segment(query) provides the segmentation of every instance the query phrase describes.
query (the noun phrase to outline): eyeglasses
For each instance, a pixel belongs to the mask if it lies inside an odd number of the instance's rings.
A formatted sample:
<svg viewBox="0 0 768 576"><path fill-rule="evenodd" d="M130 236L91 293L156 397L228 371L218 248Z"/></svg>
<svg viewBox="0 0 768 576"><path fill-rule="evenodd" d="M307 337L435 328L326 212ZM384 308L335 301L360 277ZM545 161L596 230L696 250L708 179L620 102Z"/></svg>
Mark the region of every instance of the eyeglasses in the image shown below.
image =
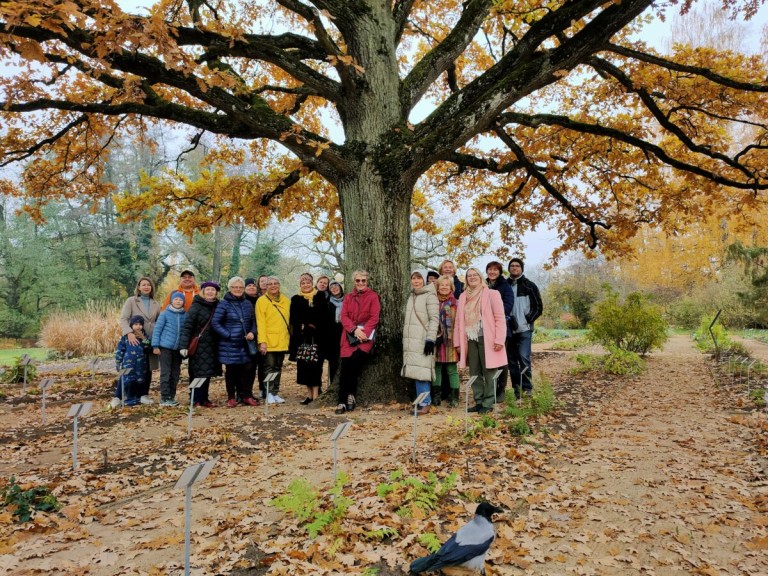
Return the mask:
<svg viewBox="0 0 768 576"><path fill-rule="evenodd" d="M239 290L243 290L244 288L244 286L240 285L235 285L231 286L231 289L235 290L235 289Z"/></svg>
<svg viewBox="0 0 768 576"><path fill-rule="evenodd" d="M353 281L357 284L358 283L363 284L367 284L368 280L366 279L356 279Z"/></svg>

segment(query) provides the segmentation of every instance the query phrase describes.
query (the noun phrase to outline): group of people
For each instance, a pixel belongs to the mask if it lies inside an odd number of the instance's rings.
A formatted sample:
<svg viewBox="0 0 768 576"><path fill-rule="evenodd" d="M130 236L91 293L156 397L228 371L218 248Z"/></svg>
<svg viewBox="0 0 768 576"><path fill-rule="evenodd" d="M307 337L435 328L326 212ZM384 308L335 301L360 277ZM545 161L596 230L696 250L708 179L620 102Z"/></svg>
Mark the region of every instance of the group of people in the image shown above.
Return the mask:
<svg viewBox="0 0 768 576"><path fill-rule="evenodd" d="M379 295L370 287L368 271L358 269L352 275L353 288L346 295L341 284L323 275L315 280L310 273L301 274L297 294L290 298L282 293L280 280L272 276L244 279L236 275L227 282L227 292L219 299L220 285L210 280L197 286L192 270L183 270L178 288L169 293L161 307L154 298L155 287L150 278L139 278L134 295L126 300L120 315L121 336L115 356L119 376L110 406L152 404L149 392L153 370L160 369L160 405L175 406L182 360L187 357L190 380L204 378L202 385L193 389L194 406L213 407L209 394L210 378L224 374L228 407L285 402L280 395L281 375L285 357L297 364L297 383L307 389L302 405L312 404L322 391L324 362L328 362L329 382L339 373L337 415L356 409L358 384L363 368L373 350L380 313ZM466 285L458 279L454 263L446 259L436 272L413 272L404 318L402 376L414 380L417 395L424 395L417 412L424 414L445 399L453 408L459 401L459 367L468 367L473 380L474 412L489 412L495 399L503 398L509 378L517 394L531 393L531 339L535 321L543 311L539 289L523 275L524 261L515 257L508 264L509 278L505 280L501 262L488 263L484 276L478 268L469 268L465 275ZM253 395L256 381L260 393Z"/></svg>
<svg viewBox="0 0 768 576"><path fill-rule="evenodd" d="M368 272L360 270L352 274L356 289L346 296L341 284L323 275L316 280L306 272L299 277L299 293L290 298L281 293L280 279L269 275L249 280L236 276L228 280L226 293L219 300L220 285L212 281L196 285L194 271L183 270L178 288L168 294L162 308L154 298L155 288L151 278L139 278L134 295L127 299L120 313L121 336L115 355L118 378L110 407L154 403L149 394L153 371L160 367L161 406L177 406L176 394L183 359L187 357L190 381L202 377L203 384L193 389L194 406L213 407L209 394L210 378L224 374L228 407L260 405L260 399L270 403L281 403L285 400L279 395L283 363L286 355L297 364L297 382L307 388L304 406L315 401L322 390L323 365L327 361L330 381L341 368L340 411L354 410L360 372L366 356L370 353L379 312L378 296L367 287ZM258 380L259 396L254 397L254 385ZM356 342L342 336L355 334Z"/></svg>
<svg viewBox="0 0 768 576"><path fill-rule="evenodd" d="M514 257L508 264L509 278L504 279L502 263L494 261L487 264L485 280L480 269L472 267L465 272L465 285L457 277L454 263L446 259L436 272L428 271L426 280L418 270L411 275L411 292L406 304L403 332L403 363L401 375L415 381L416 395L423 397L418 407L418 414L429 413L432 405L447 399L451 407L458 405L459 379L457 367L468 367L473 382L472 389L475 404L468 411L482 413L491 412L494 402L504 398L508 377L517 395L530 394L533 387L531 372L531 342L535 321L544 311L538 286L524 276L524 261Z"/></svg>

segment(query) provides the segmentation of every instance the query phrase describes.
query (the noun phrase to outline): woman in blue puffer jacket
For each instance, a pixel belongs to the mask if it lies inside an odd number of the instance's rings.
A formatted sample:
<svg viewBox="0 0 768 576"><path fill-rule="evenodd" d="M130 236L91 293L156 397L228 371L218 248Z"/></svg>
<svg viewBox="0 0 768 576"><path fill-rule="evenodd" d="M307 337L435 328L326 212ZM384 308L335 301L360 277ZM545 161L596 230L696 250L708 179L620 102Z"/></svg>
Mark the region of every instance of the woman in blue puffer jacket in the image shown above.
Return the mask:
<svg viewBox="0 0 768 576"><path fill-rule="evenodd" d="M253 383L249 376L250 365L253 360L249 353L249 342L255 344L256 325L253 305L244 296L245 283L242 277L237 276L230 279L227 285L228 290L214 312L211 324L218 337L218 360L226 366L225 379L228 398L227 406L233 408L237 406L239 397L244 405L259 406L259 401L253 398L252 387Z"/></svg>

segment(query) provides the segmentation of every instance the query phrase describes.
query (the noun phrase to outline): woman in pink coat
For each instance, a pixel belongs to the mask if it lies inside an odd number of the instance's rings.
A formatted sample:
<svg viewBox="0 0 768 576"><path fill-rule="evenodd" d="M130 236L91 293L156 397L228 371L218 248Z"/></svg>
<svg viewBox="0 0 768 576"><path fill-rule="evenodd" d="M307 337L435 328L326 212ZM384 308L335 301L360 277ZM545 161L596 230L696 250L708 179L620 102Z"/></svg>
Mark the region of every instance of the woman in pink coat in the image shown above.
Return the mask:
<svg viewBox="0 0 768 576"><path fill-rule="evenodd" d="M476 404L467 411L483 413L491 412L493 408L495 387L494 376L497 369L507 364L505 348L506 334L506 324L503 303L499 292L490 289L486 286L481 273L477 268L468 268L466 275L466 288L458 300L453 341L459 355L459 367L469 366L471 376L478 376L473 385L473 395Z"/></svg>

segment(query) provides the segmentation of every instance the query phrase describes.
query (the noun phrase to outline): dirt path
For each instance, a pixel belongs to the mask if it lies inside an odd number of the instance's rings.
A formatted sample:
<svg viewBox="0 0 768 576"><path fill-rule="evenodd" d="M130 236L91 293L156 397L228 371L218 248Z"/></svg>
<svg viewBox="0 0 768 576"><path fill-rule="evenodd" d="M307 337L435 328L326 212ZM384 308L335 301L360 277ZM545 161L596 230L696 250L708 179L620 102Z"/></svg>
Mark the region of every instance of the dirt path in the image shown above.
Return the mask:
<svg viewBox="0 0 768 576"><path fill-rule="evenodd" d="M736 422L722 395L716 394L701 357L683 337L674 337L664 351L650 359L651 370L633 385L624 385L579 442L561 453L553 481L540 485L529 498L531 508L522 525L513 526L520 548L507 560L518 568L499 566L498 574L518 574L520 566L529 574L768 574L768 535L768 492L763 461L756 456L750 430ZM497 550L497 555L503 562L505 554Z"/></svg>
<svg viewBox="0 0 768 576"><path fill-rule="evenodd" d="M263 409L209 410L195 414L193 438L187 438L185 410L148 407L111 413L102 408L109 397L108 381L94 383L89 374L67 384L49 408L47 428L40 427L38 399L0 404L0 471L35 485L52 484L66 508L56 515L39 515L33 524L18 527L0 513L0 570L12 575L55 574L100 576L180 574L183 555L183 493L172 488L183 467L215 456L219 460L209 480L193 496L193 557L194 574L361 574L366 567L377 566L379 576L402 575L410 560L425 551L416 541L419 534L433 531L441 540L465 520L476 499L487 498L515 511L501 518L487 568L488 575L551 574L768 574L768 492L765 461L757 452L756 434L768 434L765 414L735 410L732 396L714 388L706 357L695 351L687 337L673 337L664 351L648 359L649 371L640 377L617 379L571 374L575 352L534 351L534 369L551 381L564 407L536 424L536 434L523 442L510 435L498 412L499 429L480 430L475 438L464 438L463 410L441 408L419 421L418 465L411 465L412 417L397 406L369 407L350 414L354 426L339 444L339 465L351 478L352 507L343 527L344 553L333 555L339 536L331 533L310 543L304 531L269 502L301 476L318 486L328 486L332 478L332 447L327 437L341 420L327 407L300 408L301 388L283 384L288 403L264 414ZM419 477L456 470L461 476L450 500L432 514L405 518L376 496L376 486L401 466ZM71 472L71 421L65 417L70 402L96 399L95 411L81 426L80 471ZM360 536L367 529L384 526L398 530L399 538L377 544ZM216 401L223 400L217 383Z"/></svg>

